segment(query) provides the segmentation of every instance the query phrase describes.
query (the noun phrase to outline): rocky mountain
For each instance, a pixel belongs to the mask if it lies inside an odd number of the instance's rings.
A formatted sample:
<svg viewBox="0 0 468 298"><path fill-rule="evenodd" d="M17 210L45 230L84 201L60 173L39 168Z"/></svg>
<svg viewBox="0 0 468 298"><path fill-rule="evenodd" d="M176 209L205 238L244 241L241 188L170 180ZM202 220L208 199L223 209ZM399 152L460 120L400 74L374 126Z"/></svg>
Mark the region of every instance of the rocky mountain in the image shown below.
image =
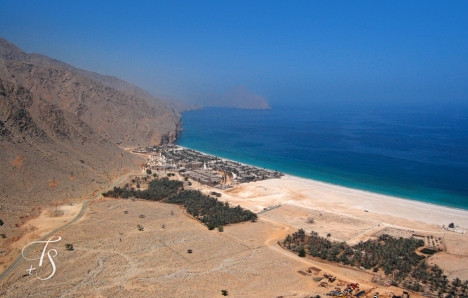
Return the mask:
<svg viewBox="0 0 468 298"><path fill-rule="evenodd" d="M105 76L83 70L39 54L28 54L0 37L0 169L0 217L5 223L0 229L0 234L5 234L6 238L0 237L0 262L8 251L8 245L25 231L21 226L27 218L36 216L42 207L58 202L80 201L103 189L116 177L128 171L138 169L143 160L124 149L144 145L156 145L174 140L180 128L180 117L167 102L156 99L141 89L115 77Z"/></svg>
<svg viewBox="0 0 468 298"><path fill-rule="evenodd" d="M246 109L271 109L271 108L266 98L254 93L245 86L241 85L233 88L223 94L205 94L199 98L199 103L207 107L226 107Z"/></svg>
<svg viewBox="0 0 468 298"><path fill-rule="evenodd" d="M121 91L128 95L140 98L149 102L159 108L166 109L172 109L178 112L180 112L193 109L192 105L187 105L175 98L159 97L156 98L144 90L140 88L114 76L103 75L93 72L77 68L61 61L36 53L32 53L28 55L28 59L36 64L47 65L53 65L81 74L116 90Z"/></svg>

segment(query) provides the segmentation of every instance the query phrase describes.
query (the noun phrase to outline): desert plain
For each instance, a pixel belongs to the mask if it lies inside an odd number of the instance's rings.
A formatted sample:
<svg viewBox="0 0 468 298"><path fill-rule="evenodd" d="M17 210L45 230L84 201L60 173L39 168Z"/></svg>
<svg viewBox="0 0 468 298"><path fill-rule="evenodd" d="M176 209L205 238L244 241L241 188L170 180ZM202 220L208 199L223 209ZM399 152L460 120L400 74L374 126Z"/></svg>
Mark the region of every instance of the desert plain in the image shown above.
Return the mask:
<svg viewBox="0 0 468 298"><path fill-rule="evenodd" d="M372 297L378 291L383 298L401 294L403 290L392 286L386 287L371 282L374 272L332 264L310 257L302 258L283 248L277 243L300 228L308 231L315 231L336 241L345 241L351 244L373 238L385 233L400 237L420 237L427 242L437 238L436 243L426 243L442 250L429 258L427 262L440 266L450 278L468 279L468 238L465 232L468 225L468 212L351 189L287 175L281 178L241 184L226 190L220 190L193 182L190 187L208 194L213 190L222 193L220 200L258 212L258 221L225 226L223 231L211 230L189 216L178 206L164 203L140 200L105 198L98 196L88 205L66 202L62 205L46 207L39 217L29 221L23 227L24 233L21 239L11 244L16 255L11 255L0 270L5 271L8 262L21 255L21 248L73 220L84 207L83 217L53 235L62 237L60 241L48 244L47 250L56 249L53 264L45 256L43 265L38 267L38 260L24 260L0 281L0 296L5 297L222 297L222 290L226 290L229 297L306 297L325 294L332 289L321 287L313 278L326 272L337 277L335 284L359 283L362 290L366 291L365 297ZM38 259L44 250L43 243L27 255ZM322 271L317 274L303 274L310 266ZM458 226L452 231L445 228L452 222ZM67 250L64 244L73 244L73 250ZM172 179L183 179L177 175ZM45 280L54 270L53 276ZM420 296L411 292L412 297Z"/></svg>

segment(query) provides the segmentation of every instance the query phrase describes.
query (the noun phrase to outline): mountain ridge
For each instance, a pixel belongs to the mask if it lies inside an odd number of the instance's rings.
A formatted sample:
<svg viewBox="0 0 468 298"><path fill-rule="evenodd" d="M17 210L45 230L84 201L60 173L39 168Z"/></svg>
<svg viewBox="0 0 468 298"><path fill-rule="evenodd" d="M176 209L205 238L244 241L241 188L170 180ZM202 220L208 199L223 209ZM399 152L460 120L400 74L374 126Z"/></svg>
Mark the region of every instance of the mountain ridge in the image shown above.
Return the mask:
<svg viewBox="0 0 468 298"><path fill-rule="evenodd" d="M36 53L28 54L13 44L0 37L0 168L0 218L5 224L0 229L6 238L0 237L0 263L7 263L9 258L15 251L11 245L26 231L23 225L29 218L35 217L47 206L60 203L79 203L94 193L106 188L109 183L122 174L139 169L144 159L125 149L143 145L157 145L174 141L181 128L180 115L167 102L154 98L147 92L118 78L81 70L63 62Z"/></svg>

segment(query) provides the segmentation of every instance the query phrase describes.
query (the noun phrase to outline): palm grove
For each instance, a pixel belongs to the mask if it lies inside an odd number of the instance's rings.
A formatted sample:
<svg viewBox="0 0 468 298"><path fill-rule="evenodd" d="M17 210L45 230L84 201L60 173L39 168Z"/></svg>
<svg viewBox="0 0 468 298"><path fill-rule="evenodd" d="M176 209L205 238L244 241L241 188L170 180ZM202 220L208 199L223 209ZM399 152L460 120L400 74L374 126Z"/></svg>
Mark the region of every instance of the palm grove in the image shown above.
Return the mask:
<svg viewBox="0 0 468 298"><path fill-rule="evenodd" d="M370 240L351 246L343 242L333 242L319 235L313 231L308 235L301 229L291 235L288 235L282 243L283 247L296 253L303 257L307 254L328 261L350 266L361 267L377 272L381 269L385 274L393 279L393 285L401 286L414 291L437 293L439 297L459 296L468 296L468 281L463 282L457 278L450 282L437 265L429 265L425 262L426 256L416 253L416 249L424 246L424 241L411 238L395 238L386 234L382 235L376 240Z"/></svg>
<svg viewBox="0 0 468 298"><path fill-rule="evenodd" d="M115 187L111 190L103 194L104 197L125 198L133 197L143 199L175 204L185 207L186 211L194 217L203 223L211 230L217 227L221 227L225 225L246 221L256 221L257 215L251 211L243 209L239 206L235 207L231 207L227 202L223 203L212 197L203 194L199 191L193 190L183 190L183 182L175 180L170 180L166 177L163 178L151 180L148 185L148 189L144 190L136 189L127 184L123 188L119 187Z"/></svg>

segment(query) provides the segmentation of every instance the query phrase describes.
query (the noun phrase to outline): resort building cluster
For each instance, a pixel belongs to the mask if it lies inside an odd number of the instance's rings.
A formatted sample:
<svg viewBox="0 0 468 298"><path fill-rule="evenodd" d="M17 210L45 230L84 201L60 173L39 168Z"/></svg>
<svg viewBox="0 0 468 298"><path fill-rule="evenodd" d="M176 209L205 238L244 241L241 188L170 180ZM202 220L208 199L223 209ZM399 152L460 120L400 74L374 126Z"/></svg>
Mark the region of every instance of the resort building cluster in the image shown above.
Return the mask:
<svg viewBox="0 0 468 298"><path fill-rule="evenodd" d="M166 145L141 148L133 151L134 153L147 154L151 155L146 166L152 170L159 171L177 171L183 176L204 184L223 188L228 187L233 184L270 179L279 178L284 175L279 172L264 169L227 160L221 158L171 144Z"/></svg>

